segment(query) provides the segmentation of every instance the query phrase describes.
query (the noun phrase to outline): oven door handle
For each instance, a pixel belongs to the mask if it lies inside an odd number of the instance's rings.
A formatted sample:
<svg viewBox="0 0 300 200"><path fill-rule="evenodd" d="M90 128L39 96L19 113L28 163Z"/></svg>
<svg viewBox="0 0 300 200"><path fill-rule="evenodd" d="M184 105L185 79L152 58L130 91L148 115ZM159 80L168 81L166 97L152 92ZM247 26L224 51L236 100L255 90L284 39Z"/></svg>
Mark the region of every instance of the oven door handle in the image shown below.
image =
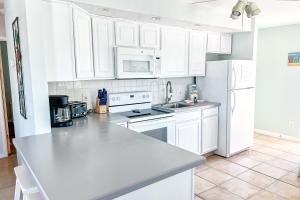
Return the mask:
<svg viewBox="0 0 300 200"><path fill-rule="evenodd" d="M175 121L174 117L164 117L166 118L152 119L143 121L133 122L128 122L128 126L131 125L132 127L141 126L154 124L161 123L167 123Z"/></svg>
<svg viewBox="0 0 300 200"><path fill-rule="evenodd" d="M153 130L165 127L170 127L174 126L175 128L175 121L174 117L168 117L166 118L156 119L144 121L138 122L128 122L128 129L138 132L143 132L151 130Z"/></svg>

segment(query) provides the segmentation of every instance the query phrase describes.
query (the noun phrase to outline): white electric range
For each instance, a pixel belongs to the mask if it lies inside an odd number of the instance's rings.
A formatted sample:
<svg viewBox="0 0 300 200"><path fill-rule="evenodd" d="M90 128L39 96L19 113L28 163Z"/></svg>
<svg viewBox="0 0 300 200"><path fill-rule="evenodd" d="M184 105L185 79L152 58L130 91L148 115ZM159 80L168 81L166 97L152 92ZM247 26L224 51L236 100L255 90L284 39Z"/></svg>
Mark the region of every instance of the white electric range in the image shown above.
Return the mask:
<svg viewBox="0 0 300 200"><path fill-rule="evenodd" d="M132 130L139 132L167 143L175 145L176 138L175 133L175 120L174 118L175 112L171 110L152 107L152 92L143 91L141 92L130 92L110 94L109 97L109 112L118 114L124 116L128 118L128 122L127 127Z"/></svg>

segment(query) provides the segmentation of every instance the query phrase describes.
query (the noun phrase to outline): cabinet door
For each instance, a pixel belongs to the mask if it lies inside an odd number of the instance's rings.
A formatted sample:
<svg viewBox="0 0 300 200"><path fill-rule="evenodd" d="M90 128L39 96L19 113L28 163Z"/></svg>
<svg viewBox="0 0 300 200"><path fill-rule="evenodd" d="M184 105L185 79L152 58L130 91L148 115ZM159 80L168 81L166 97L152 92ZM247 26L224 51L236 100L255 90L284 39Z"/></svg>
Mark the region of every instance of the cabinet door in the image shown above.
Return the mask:
<svg viewBox="0 0 300 200"><path fill-rule="evenodd" d="M189 75L198 76L205 76L206 53L207 39L207 34L203 32L196 31L192 31L190 32L189 45Z"/></svg>
<svg viewBox="0 0 300 200"><path fill-rule="evenodd" d="M187 121L182 123L178 123L176 126L176 146L195 153L200 153L201 137L201 121L197 119L195 119L193 120Z"/></svg>
<svg viewBox="0 0 300 200"><path fill-rule="evenodd" d="M212 53L220 53L220 46L221 40L220 42L221 36L220 38L220 33L216 32L209 32L207 38L208 36L207 43L207 52Z"/></svg>
<svg viewBox="0 0 300 200"><path fill-rule="evenodd" d="M203 154L216 150L218 147L218 115L214 115L214 116L207 117L202 120L202 154Z"/></svg>
<svg viewBox="0 0 300 200"><path fill-rule="evenodd" d="M177 77L184 76L188 74L188 33L187 31L183 29L171 28L164 28L162 29L161 48L161 76L164 77Z"/></svg>
<svg viewBox="0 0 300 200"><path fill-rule="evenodd" d="M222 54L231 54L232 39L232 35L231 34L227 34L223 33L225 34L221 34L221 39L220 46L221 44L220 50Z"/></svg>
<svg viewBox="0 0 300 200"><path fill-rule="evenodd" d="M117 21L116 23L115 21L116 39L116 45L121 46L137 47L138 45L138 40L139 36L138 31L138 24L133 22L129 22Z"/></svg>
<svg viewBox="0 0 300 200"><path fill-rule="evenodd" d="M114 45L113 34L113 23L114 22L109 19L102 18L98 17L93 17L92 21L93 28L93 32L94 64L95 78L114 78L114 64L113 49Z"/></svg>
<svg viewBox="0 0 300 200"><path fill-rule="evenodd" d="M72 9L70 5L66 3L42 1L43 5L43 17L44 21L43 26L44 47L45 59L45 63L47 71L47 81L73 81L74 79L75 69L73 31L72 18Z"/></svg>
<svg viewBox="0 0 300 200"><path fill-rule="evenodd" d="M91 19L91 18L88 13L87 13L83 10L79 8L74 8L73 11L74 31L75 43L76 73L77 79L89 79L93 77L94 76L93 67L93 63L92 42Z"/></svg>
<svg viewBox="0 0 300 200"><path fill-rule="evenodd" d="M160 29L158 26L154 25L145 24L141 24L140 27L140 46L144 48L152 48L159 49L160 45Z"/></svg>

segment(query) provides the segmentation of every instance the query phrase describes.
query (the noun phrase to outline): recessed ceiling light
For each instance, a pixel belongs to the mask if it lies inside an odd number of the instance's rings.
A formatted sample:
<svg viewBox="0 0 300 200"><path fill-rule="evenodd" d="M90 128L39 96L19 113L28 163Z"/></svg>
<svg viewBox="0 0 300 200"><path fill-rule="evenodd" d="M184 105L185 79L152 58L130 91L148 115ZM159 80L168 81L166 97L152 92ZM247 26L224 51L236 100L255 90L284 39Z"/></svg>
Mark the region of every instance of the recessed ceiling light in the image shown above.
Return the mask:
<svg viewBox="0 0 300 200"><path fill-rule="evenodd" d="M110 9L108 8L98 8L99 11L108 12L110 12Z"/></svg>
<svg viewBox="0 0 300 200"><path fill-rule="evenodd" d="M162 19L161 18L157 16L155 17L150 18L154 21L158 21Z"/></svg>

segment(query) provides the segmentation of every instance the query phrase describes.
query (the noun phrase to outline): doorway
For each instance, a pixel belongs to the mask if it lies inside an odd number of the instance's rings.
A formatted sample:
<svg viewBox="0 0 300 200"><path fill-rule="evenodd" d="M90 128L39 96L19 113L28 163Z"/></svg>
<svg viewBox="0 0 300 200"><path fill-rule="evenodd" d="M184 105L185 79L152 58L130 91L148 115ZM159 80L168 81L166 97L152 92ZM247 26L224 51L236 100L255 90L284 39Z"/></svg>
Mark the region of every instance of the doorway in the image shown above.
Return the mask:
<svg viewBox="0 0 300 200"><path fill-rule="evenodd" d="M1 89L0 100L1 101L0 105L2 106L1 110L3 110L2 115L3 116L0 116L2 127L1 135L2 139L2 152L6 155L14 154L16 152L11 139L15 138L14 128L13 117L12 104L11 95L10 80L9 71L9 67L7 51L7 45L6 41L0 41L0 85Z"/></svg>

